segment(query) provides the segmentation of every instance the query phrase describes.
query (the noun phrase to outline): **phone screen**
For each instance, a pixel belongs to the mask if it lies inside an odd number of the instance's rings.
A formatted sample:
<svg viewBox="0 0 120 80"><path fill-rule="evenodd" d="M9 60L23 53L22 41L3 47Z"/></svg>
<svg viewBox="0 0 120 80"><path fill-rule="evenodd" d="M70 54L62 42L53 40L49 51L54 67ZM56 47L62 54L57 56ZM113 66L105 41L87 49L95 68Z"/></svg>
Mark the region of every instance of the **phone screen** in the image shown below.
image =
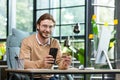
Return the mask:
<svg viewBox="0 0 120 80"><path fill-rule="evenodd" d="M50 48L49 54L53 56L54 59L56 59L56 57L58 49L56 48Z"/></svg>

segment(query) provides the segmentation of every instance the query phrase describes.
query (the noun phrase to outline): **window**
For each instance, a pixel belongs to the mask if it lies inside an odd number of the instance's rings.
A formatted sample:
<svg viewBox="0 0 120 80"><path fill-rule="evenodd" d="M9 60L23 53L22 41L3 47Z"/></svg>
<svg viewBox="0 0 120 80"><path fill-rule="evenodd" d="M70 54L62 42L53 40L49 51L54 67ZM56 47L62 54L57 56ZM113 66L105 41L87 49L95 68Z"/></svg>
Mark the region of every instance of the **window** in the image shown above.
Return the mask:
<svg viewBox="0 0 120 80"><path fill-rule="evenodd" d="M8 24L7 19L8 21L7 16L7 9L8 11L7 7L8 5L7 4L7 0L0 0L0 3L3 3L1 4L0 5L0 60L4 59L3 58L2 56L6 53L6 48L5 44L7 43L5 43L7 36L7 26L8 26L7 22Z"/></svg>
<svg viewBox="0 0 120 80"><path fill-rule="evenodd" d="M16 0L16 19L15 17L16 23L16 28L19 29L23 30L24 31L32 32L33 30L33 0Z"/></svg>
<svg viewBox="0 0 120 80"><path fill-rule="evenodd" d="M84 34L85 30L85 21L84 23L85 19L85 0L77 0L71 1L73 0L69 1L71 0L36 0L36 5L37 3L36 10L35 9L37 17L36 20L37 20L39 16L40 16L44 13L48 13L52 14L54 18L56 21L56 25L53 35L53 37L55 37L59 39L61 43L62 43L64 39L68 36L70 36L70 38L73 42L74 39L75 42L74 43L79 45L76 45L79 49L80 47L84 48L84 38L85 32ZM78 23L80 26L80 33L76 34L73 31L74 26ZM81 44L77 44L79 43L76 41L81 41L83 42L78 42ZM83 38L80 38L81 37Z"/></svg>
<svg viewBox="0 0 120 80"><path fill-rule="evenodd" d="M108 27L111 31L111 33L114 29L114 17L115 19L114 15L115 17L114 11L115 13L115 0L94 0L93 4L92 5L94 8L94 14L96 14L96 19L98 27L98 31L100 32L102 27L104 27L104 24L107 23L108 23ZM111 51L113 52L109 52L108 55L110 59L114 59L114 53L113 55L114 51L114 49L113 47ZM114 35L113 33L111 38L115 36ZM100 34L99 35L100 37Z"/></svg>
<svg viewBox="0 0 120 80"><path fill-rule="evenodd" d="M2 40L6 39L7 33L6 34L7 30L7 0L0 0L0 3L3 3L1 4L0 5L0 40Z"/></svg>
<svg viewBox="0 0 120 80"><path fill-rule="evenodd" d="M109 26L111 26L111 29L114 29L114 23L113 25L114 17L115 4L115 0L104 0L106 1L102 0L98 1L100 0L94 0L93 7L94 5L94 12L97 16L97 21L98 25L102 25L103 26L105 22L108 22Z"/></svg>
<svg viewBox="0 0 120 80"><path fill-rule="evenodd" d="M11 32L12 28L16 28L24 31L31 32L33 31L33 0L24 0L26 1L22 0L11 0L13 1L9 1L9 10L10 8L9 13L9 34L11 34Z"/></svg>

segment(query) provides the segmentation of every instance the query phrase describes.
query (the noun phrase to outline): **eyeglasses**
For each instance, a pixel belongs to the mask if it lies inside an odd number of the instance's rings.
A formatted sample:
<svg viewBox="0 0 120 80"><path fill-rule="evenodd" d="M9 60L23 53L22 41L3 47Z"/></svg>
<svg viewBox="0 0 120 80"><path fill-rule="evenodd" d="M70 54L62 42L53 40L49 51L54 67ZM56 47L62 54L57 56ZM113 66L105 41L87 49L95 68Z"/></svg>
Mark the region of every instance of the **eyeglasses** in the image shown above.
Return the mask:
<svg viewBox="0 0 120 80"><path fill-rule="evenodd" d="M45 29L49 28L50 30L54 29L55 26L47 25L41 25L41 27Z"/></svg>

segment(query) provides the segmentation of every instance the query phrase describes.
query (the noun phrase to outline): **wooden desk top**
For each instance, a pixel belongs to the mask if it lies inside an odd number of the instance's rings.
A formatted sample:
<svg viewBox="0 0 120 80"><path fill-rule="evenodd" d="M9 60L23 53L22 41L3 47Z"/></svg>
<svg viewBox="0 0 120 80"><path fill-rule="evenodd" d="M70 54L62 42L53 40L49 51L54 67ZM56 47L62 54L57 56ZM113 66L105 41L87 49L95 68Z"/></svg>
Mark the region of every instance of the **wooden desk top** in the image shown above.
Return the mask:
<svg viewBox="0 0 120 80"><path fill-rule="evenodd" d="M20 69L22 70L18 69L20 70L10 69L6 69L7 73L8 72L20 73L27 74L25 73L30 74L32 73L37 74L120 74L120 69L112 69L114 70L106 69L101 69L87 70L80 70L76 68L71 68L66 70L62 70L54 69L56 70L46 69L22 69L24 70Z"/></svg>
<svg viewBox="0 0 120 80"><path fill-rule="evenodd" d="M7 68L7 65L0 65L0 68Z"/></svg>

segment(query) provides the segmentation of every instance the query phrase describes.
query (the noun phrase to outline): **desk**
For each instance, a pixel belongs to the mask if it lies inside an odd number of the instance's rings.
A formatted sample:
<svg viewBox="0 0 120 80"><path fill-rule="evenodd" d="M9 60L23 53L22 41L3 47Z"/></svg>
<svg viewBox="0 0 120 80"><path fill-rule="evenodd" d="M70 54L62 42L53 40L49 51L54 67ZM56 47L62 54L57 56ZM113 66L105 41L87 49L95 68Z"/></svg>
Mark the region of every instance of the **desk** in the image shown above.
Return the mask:
<svg viewBox="0 0 120 80"><path fill-rule="evenodd" d="M5 80L7 74L6 74L5 70L7 67L7 65L0 65L0 80Z"/></svg>
<svg viewBox="0 0 120 80"><path fill-rule="evenodd" d="M120 74L120 69L115 69L111 70L107 69L101 69L87 70L81 70L74 68L70 68L72 69L64 70L57 70L43 69L27 69L21 70L7 69L6 70L8 74L9 75L9 73L13 73L26 74L30 75L30 79L33 80L34 80L33 77L35 74L103 74L103 76L102 80L104 80L104 74ZM7 79L9 79L9 76L8 77Z"/></svg>

